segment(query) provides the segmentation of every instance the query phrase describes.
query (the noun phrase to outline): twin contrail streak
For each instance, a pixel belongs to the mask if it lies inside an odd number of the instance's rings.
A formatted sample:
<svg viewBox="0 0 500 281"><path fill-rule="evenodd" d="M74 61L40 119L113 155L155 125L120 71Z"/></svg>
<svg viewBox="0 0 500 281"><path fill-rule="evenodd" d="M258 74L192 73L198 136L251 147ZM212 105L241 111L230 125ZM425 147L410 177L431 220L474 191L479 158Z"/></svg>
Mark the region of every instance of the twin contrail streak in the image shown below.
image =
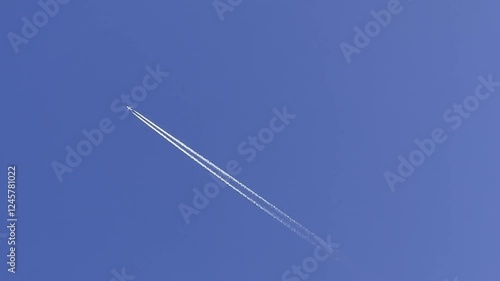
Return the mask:
<svg viewBox="0 0 500 281"><path fill-rule="evenodd" d="M299 223L275 206L249 188L222 169L167 132L150 120L135 110L130 108L131 112L140 120L177 148L205 169L255 205L304 239L316 246L320 246L331 253L333 250L325 241L308 229ZM239 188L234 186L233 183L241 187L251 194L246 194ZM213 170L214 169L219 172L222 176ZM257 197L252 199L251 196Z"/></svg>
<svg viewBox="0 0 500 281"><path fill-rule="evenodd" d="M153 125L156 129L160 130L163 134L167 136L173 140L185 149L204 161L212 167L214 168L225 176L232 180L239 185L256 197L264 202L275 211L301 227L303 229L312 234L314 234L310 231L278 208L256 193L248 187L242 183L222 169L189 147L181 141L176 138L155 124L150 120L141 114L136 111L135 113L139 117Z"/></svg>
<svg viewBox="0 0 500 281"><path fill-rule="evenodd" d="M279 217L269 211L262 206L253 199L249 197L245 194L235 187L225 179L223 178L208 167L198 159L197 159L192 155L190 154L167 136L163 135L162 132L161 132L152 125L148 123L148 121L142 119L140 116L136 115L138 118L155 131L172 144L184 153L189 157L200 165L215 176L232 188L261 209L266 212L270 215L284 224L289 227L292 227L285 221L284 221Z"/></svg>

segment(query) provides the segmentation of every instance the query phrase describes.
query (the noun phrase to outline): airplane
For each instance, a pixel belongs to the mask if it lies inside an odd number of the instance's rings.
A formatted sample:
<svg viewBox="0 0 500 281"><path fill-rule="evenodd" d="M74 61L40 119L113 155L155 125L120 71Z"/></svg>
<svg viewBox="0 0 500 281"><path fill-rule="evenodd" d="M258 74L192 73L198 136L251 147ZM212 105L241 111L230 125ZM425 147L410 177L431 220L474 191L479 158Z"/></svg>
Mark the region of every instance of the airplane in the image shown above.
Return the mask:
<svg viewBox="0 0 500 281"><path fill-rule="evenodd" d="M127 108L129 111L133 111L133 108L131 106L127 106Z"/></svg>

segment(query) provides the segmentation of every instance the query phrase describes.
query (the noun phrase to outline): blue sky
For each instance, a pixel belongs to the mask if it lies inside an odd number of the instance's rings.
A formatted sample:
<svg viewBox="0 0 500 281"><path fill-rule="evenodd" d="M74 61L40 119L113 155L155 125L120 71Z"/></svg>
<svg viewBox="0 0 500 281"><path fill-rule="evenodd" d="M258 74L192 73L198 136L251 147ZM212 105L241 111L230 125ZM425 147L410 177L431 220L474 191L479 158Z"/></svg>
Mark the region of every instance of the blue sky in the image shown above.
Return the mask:
<svg viewBox="0 0 500 281"><path fill-rule="evenodd" d="M478 280L498 280L500 254L497 199L500 177L495 168L500 155L497 125L500 87L453 130L442 114L475 93L479 76L500 80L497 1L400 1L401 11L348 62L338 45L343 41L354 46L355 26L362 28L373 19L370 10L388 9L388 1L243 1L224 14L222 22L211 1L72 1L59 5L59 10L26 42L13 47L8 36L12 32L22 37L23 17L33 20L33 15L42 9L36 0L1 3L0 46L3 91L0 118L2 171L10 164L17 164L17 274L7 273L6 229L0 230L1 280L121 280L114 275L124 269L135 281L167 279L186 280L284 280L283 273L313 255L314 248L227 187L186 225L178 207L181 202L192 206L193 192L213 180L208 173L131 115L124 118L110 108L114 101L141 85L155 67L170 75L148 82L157 84L135 108L221 167L233 159L243 169L237 178L326 240L329 235L340 247L345 263L330 258L319 264L306 280L403 280L407 281ZM397 173L399 155L406 157L417 148L414 141L430 138L435 127L444 129L447 139L392 192L383 176L386 171ZM75 148L85 137L81 131L97 129L101 121L113 128L81 163L59 179L52 168L55 161L65 165L66 147ZM251 162L237 150L239 145L268 126L275 112L284 108L296 116ZM6 225L7 197L0 196L1 225ZM290 281L303 280L299 275L289 275Z"/></svg>

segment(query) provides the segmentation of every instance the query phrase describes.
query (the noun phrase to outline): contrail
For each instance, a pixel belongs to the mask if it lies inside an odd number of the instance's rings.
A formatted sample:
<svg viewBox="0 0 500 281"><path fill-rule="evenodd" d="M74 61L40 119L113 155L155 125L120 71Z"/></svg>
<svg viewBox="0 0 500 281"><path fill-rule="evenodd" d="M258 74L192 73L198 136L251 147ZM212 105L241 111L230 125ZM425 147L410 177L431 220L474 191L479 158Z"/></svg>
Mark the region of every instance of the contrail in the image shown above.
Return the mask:
<svg viewBox="0 0 500 281"><path fill-rule="evenodd" d="M170 134L135 110L130 108L131 112L140 120L177 148L212 174L218 178L258 207L270 215L281 223L304 239L316 246L320 246L329 252L333 252L333 249L323 240L318 236L286 214L278 208L269 202L242 183L204 157ZM267 205L271 210L264 207L255 200L244 193L214 171L205 164L207 164L222 174L242 187ZM278 216L276 213L280 214L282 217Z"/></svg>
<svg viewBox="0 0 500 281"><path fill-rule="evenodd" d="M316 243L297 229L289 224L289 223L267 209L265 208L253 199L248 196L235 187L225 179L223 178L197 159L188 153L187 151L180 147L173 141L159 131L146 121L141 119L137 114L136 116L142 121L151 128L176 147L184 153L189 157L215 176L232 188L236 191L254 204L261 209L286 226L301 237L305 239L316 246L318 244Z"/></svg>
<svg viewBox="0 0 500 281"><path fill-rule="evenodd" d="M233 181L255 196L263 202L270 208L277 213L281 215L286 218L290 222L286 226L290 227L290 223L293 224L305 234L309 241L313 239L313 244L319 245L324 248L331 249L329 245L322 239L314 233L299 223L282 211L277 207L266 200L251 189L239 181L222 169L210 161L170 134L157 125L152 121L135 110L132 109L132 111L136 117L143 120L147 124L152 126L157 129L154 131L161 131L163 134L158 133L164 137L166 136L184 148L185 150L180 149L189 156L185 151L186 149L197 157L205 162L210 166L214 168L225 176ZM180 148L176 144L176 147Z"/></svg>

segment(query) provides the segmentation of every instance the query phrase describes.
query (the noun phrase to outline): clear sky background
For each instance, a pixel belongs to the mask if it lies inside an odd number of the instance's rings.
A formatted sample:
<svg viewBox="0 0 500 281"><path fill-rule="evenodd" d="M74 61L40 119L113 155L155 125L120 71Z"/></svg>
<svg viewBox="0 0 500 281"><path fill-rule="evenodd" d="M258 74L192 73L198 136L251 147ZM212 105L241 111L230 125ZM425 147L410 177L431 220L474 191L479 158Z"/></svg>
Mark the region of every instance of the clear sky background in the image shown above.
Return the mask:
<svg viewBox="0 0 500 281"><path fill-rule="evenodd" d="M6 234L6 166L17 164L18 225L17 274L7 273L7 240L0 235L0 275L2 280L120 280L112 274L123 269L136 281L151 280L283 280L282 274L314 253L313 247L227 187L186 224L177 207L181 202L192 206L193 190L213 180L208 173L134 117L121 118L110 109L113 101L142 83L148 65L171 73L135 108L223 168L229 160L238 161L243 171L236 177L322 237L338 243L346 262L340 263L331 258L321 263L307 280L390 281L499 280L500 249L498 219L500 137L496 120L500 118L500 87L455 132L441 115L475 91L479 75L500 81L499 1L487 0L401 1L402 11L348 64L338 45L342 42L353 44L354 26L364 27L372 18L370 10L386 9L388 1L244 1L220 20L211 1L70 1L15 54L7 36L10 31L21 35L22 17L31 18L41 9L36 0L3 2L0 9L0 49L1 67L0 157L2 165L0 199L1 234ZM434 128L444 128L449 138L403 183L398 183L393 193L384 179L384 171L396 172L400 154L407 158L416 147L413 140L429 138ZM70 173L64 174L60 183L51 165L54 161L65 163L66 146L74 147L85 138L80 131L97 128L102 118L109 118L115 129ZM270 124L274 109L285 108L297 117L249 162L238 150L238 145Z"/></svg>

